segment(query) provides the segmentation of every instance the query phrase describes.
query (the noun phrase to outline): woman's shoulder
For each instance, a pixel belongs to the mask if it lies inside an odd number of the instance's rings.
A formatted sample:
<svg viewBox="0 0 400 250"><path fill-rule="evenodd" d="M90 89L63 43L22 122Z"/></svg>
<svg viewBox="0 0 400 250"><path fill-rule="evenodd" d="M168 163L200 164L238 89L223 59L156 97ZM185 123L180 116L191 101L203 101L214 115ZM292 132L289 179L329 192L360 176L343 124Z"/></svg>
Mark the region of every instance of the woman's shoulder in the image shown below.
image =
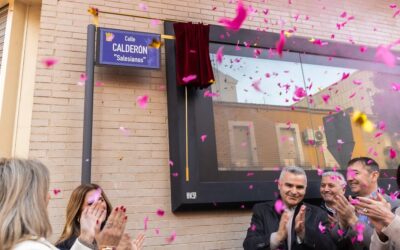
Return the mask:
<svg viewBox="0 0 400 250"><path fill-rule="evenodd" d="M43 238L38 238L40 239L36 239L26 240L21 242L14 246L13 250L56 250L57 248L55 247L49 242L45 239Z"/></svg>

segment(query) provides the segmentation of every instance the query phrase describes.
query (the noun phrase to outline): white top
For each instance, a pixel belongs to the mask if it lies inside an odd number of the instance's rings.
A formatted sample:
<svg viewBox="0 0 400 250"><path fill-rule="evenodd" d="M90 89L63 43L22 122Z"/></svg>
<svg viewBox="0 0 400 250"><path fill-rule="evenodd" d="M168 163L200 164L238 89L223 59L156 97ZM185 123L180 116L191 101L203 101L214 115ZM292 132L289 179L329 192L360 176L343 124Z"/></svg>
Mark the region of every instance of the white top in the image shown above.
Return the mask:
<svg viewBox="0 0 400 250"><path fill-rule="evenodd" d="M58 248L57 248L44 238L40 238L38 239L26 240L22 242L21 242L14 246L13 250L58 250ZM87 247L78 241L77 239L71 249L72 250L89 250L92 249Z"/></svg>

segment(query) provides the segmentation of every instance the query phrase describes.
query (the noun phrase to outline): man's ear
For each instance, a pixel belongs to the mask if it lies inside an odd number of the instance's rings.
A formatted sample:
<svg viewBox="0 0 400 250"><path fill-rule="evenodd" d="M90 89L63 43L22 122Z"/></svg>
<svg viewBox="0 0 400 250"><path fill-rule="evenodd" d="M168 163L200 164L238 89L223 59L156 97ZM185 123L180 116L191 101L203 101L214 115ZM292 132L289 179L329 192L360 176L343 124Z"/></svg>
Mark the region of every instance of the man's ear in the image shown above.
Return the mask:
<svg viewBox="0 0 400 250"><path fill-rule="evenodd" d="M373 180L377 182L380 175L379 171L374 171L373 170L372 175Z"/></svg>

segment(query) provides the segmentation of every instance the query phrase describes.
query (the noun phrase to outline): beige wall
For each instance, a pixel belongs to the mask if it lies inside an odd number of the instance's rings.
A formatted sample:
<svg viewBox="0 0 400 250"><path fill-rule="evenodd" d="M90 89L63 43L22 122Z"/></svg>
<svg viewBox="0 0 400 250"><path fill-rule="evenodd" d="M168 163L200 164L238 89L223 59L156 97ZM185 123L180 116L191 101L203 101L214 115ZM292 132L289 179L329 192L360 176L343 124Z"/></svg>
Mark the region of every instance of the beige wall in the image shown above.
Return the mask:
<svg viewBox="0 0 400 250"><path fill-rule="evenodd" d="M135 234L143 228L143 218L150 216L146 242L146 249L240 249L251 214L247 211L190 212L172 215L170 208L170 185L169 181L167 121L165 57L163 55L161 71L133 69L96 68L95 80L104 82L104 87L95 87L93 154L93 181L103 186L114 205L123 204L128 208L128 230ZM83 100L84 88L76 84L85 67L86 27L92 20L87 13L88 6L93 5L102 10L164 18L198 21L215 24L222 15L233 17L235 6L224 0L212 1L164 0L152 1L98 0L43 0L41 14L39 44L37 62L44 57L56 57L61 61L53 69L45 69L41 64L37 63L34 93L29 156L43 160L51 169L51 188L59 188L63 191L52 199L49 206L51 220L54 228L53 241L59 235L63 224L66 204L72 189L80 183L80 164L82 137ZM368 45L393 42L400 33L400 18L392 19L392 11L384 1L362 0L321 1L311 0L293 1L293 5L288 5L286 0L268 1L268 5L253 1L252 6L258 9L258 14L251 20L246 21L244 27L254 29L260 26L264 27L262 9L270 8L269 23L274 23L281 17L290 27L296 24L299 36L329 39L331 33L337 34L335 40L347 42L350 37L358 43ZM144 19L100 14L100 25L104 27L163 33L162 26L152 27L149 20ZM357 18L340 31L336 29L339 15L345 10ZM144 111L135 105L136 97L144 94L151 96L149 106ZM173 229L177 232L177 239L171 246L165 245L165 239ZM148 3L149 11L144 13L137 8L140 2ZM154 214L158 208L164 208L167 213L162 219ZM121 125L131 131L128 137L122 135L118 129ZM301 13L301 21L295 22L291 16L297 12ZM280 30L279 25L268 24L269 30L275 32ZM154 228L160 228L160 235L155 235ZM310 21L304 21L304 15L310 15ZM212 6L217 6L216 10L212 12Z"/></svg>

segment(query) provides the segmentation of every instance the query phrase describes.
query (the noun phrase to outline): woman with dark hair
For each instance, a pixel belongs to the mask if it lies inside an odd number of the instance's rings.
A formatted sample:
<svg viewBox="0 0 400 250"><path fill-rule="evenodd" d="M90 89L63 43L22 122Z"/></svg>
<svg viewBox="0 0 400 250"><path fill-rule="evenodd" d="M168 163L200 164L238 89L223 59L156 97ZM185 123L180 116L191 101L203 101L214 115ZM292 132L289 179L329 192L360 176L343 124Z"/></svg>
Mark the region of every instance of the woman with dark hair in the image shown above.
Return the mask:
<svg viewBox="0 0 400 250"><path fill-rule="evenodd" d="M98 184L82 184L75 189L72 193L66 209L66 222L62 234L56 244L57 247L61 250L69 250L81 233L80 220L81 215L84 210L95 202L100 203L100 207L104 212L97 222L101 224L100 228L102 230L111 213L112 209L112 205L104 192ZM133 242L126 233L119 244L130 244L133 246L123 249L141 249L144 238L142 234ZM124 213L127 209L122 206L116 208L116 210L121 209ZM95 249L97 249L96 239L92 243Z"/></svg>
<svg viewBox="0 0 400 250"><path fill-rule="evenodd" d="M400 249L400 207L396 209L394 215L391 210L391 206L378 192L377 198L373 199L362 197L357 197L360 203L355 205L359 213L368 216L369 220L373 225L375 229L371 239L370 250L396 250ZM397 185L400 190L400 164L397 170Z"/></svg>

